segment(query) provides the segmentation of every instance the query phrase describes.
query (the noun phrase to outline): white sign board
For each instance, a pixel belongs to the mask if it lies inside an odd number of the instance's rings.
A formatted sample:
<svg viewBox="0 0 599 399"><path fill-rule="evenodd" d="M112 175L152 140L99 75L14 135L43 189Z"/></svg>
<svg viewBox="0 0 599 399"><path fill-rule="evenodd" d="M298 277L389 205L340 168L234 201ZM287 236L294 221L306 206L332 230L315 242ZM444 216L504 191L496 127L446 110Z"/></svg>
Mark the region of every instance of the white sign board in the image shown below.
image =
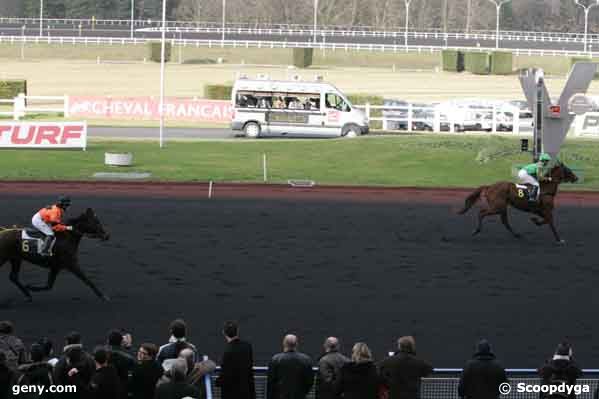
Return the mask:
<svg viewBox="0 0 599 399"><path fill-rule="evenodd" d="M86 122L66 122L62 123L56 122L0 122L0 148L45 148L49 149L72 148L77 148L86 149L87 141L87 126Z"/></svg>
<svg viewBox="0 0 599 399"><path fill-rule="evenodd" d="M599 112L590 112L583 115L576 116L575 123L575 135L578 136L599 137Z"/></svg>

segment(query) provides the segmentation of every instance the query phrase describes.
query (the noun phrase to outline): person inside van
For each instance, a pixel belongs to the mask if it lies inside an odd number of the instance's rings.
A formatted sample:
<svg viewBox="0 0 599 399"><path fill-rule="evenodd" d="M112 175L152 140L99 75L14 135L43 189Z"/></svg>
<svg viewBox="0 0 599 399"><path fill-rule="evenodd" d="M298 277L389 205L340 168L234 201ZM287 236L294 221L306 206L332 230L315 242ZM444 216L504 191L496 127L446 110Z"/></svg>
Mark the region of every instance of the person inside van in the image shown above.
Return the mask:
<svg viewBox="0 0 599 399"><path fill-rule="evenodd" d="M274 108L281 109L287 108L285 102L282 97L281 98L280 96L276 98L274 102Z"/></svg>
<svg viewBox="0 0 599 399"><path fill-rule="evenodd" d="M302 103L301 103L297 97L291 97L287 99L289 100L288 104L288 108L291 109L303 109Z"/></svg>

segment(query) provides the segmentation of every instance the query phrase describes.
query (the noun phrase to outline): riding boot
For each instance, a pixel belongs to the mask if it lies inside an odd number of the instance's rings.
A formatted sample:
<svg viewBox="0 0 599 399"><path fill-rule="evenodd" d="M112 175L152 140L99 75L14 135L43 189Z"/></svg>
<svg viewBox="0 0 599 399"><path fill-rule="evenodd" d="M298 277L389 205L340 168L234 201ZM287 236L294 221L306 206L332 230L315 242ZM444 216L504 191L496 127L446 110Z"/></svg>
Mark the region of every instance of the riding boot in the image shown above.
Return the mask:
<svg viewBox="0 0 599 399"><path fill-rule="evenodd" d="M51 236L46 236L44 239L42 247L40 253L41 251L40 255L45 256L49 256L51 255L50 251L50 247L52 243L53 237Z"/></svg>

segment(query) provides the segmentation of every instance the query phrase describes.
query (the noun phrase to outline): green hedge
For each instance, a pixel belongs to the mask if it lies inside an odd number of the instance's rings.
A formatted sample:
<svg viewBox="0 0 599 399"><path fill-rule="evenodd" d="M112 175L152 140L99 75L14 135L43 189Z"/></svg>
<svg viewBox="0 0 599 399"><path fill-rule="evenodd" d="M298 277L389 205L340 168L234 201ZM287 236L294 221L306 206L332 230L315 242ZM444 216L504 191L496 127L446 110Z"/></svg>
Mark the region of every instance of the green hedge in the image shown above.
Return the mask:
<svg viewBox="0 0 599 399"><path fill-rule="evenodd" d="M462 72L465 66L464 63L464 53L459 51L453 50L443 50L441 55L442 57L442 65L443 71L456 72Z"/></svg>
<svg viewBox="0 0 599 399"><path fill-rule="evenodd" d="M0 80L0 99L12 99L17 96L21 93L27 94L27 80Z"/></svg>
<svg viewBox="0 0 599 399"><path fill-rule="evenodd" d="M233 86L229 85L205 85L204 90L204 98L216 100L230 100Z"/></svg>
<svg viewBox="0 0 599 399"><path fill-rule="evenodd" d="M156 62L161 62L161 42L148 42L149 60ZM171 42L165 42L165 62L169 62L171 57Z"/></svg>
<svg viewBox="0 0 599 399"><path fill-rule="evenodd" d="M313 48L293 48L293 65L299 68L306 68L312 65L313 59Z"/></svg>
<svg viewBox="0 0 599 399"><path fill-rule="evenodd" d="M513 54L510 52L502 52L496 51L491 53L491 74L496 75L505 75L513 73Z"/></svg>
<svg viewBox="0 0 599 399"><path fill-rule="evenodd" d="M466 70L474 74L481 74L479 75L489 74L490 68L490 54L486 53L475 52L465 53L466 66Z"/></svg>

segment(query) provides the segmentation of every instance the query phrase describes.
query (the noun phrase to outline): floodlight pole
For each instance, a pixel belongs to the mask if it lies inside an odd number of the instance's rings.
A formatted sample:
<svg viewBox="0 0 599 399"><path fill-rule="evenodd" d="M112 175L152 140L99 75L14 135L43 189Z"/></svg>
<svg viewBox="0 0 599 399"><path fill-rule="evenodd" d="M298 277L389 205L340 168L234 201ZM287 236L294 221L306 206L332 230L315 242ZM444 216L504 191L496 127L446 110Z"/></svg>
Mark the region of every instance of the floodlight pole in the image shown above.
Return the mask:
<svg viewBox="0 0 599 399"><path fill-rule="evenodd" d="M43 0L40 0L40 19L39 32L39 36L41 37L43 33Z"/></svg>
<svg viewBox="0 0 599 399"><path fill-rule="evenodd" d="M409 7L412 0L404 0L405 2L406 19L405 26L404 39L405 37L404 44L407 52L408 46L408 39L409 19Z"/></svg>
<svg viewBox="0 0 599 399"><path fill-rule="evenodd" d="M599 0L598 0L593 4L586 6L585 5L580 3L580 0L574 0L576 4L584 9L585 15L584 47L584 52L588 51L587 50L587 46L588 26L588 19L589 13L591 9L592 8L598 5L599 5Z"/></svg>
<svg viewBox="0 0 599 399"><path fill-rule="evenodd" d="M317 26L317 22L318 4L318 0L314 0L314 14L313 19L314 23L313 30L313 39L314 43L316 43L317 37L317 32L316 34Z"/></svg>
<svg viewBox="0 0 599 399"><path fill-rule="evenodd" d="M498 49L499 47L499 32L500 12L501 8L503 5L512 0L500 0L502 1L494 0L488 0L491 1L496 7L496 47L494 48Z"/></svg>
<svg viewBox="0 0 599 399"><path fill-rule="evenodd" d="M134 5L135 0L131 0L131 20L130 35L132 40L134 36L134 17L135 3Z"/></svg>
<svg viewBox="0 0 599 399"><path fill-rule="evenodd" d="M166 22L166 0L162 0L162 20L161 53L160 83L160 92L159 113L160 117L159 138L159 142L160 148L163 148L163 144L164 118L164 85L165 76L164 78L165 70L165 44Z"/></svg>
<svg viewBox="0 0 599 399"><path fill-rule="evenodd" d="M225 39L225 30L226 12L226 0L223 0L222 3L222 39L223 43Z"/></svg>

